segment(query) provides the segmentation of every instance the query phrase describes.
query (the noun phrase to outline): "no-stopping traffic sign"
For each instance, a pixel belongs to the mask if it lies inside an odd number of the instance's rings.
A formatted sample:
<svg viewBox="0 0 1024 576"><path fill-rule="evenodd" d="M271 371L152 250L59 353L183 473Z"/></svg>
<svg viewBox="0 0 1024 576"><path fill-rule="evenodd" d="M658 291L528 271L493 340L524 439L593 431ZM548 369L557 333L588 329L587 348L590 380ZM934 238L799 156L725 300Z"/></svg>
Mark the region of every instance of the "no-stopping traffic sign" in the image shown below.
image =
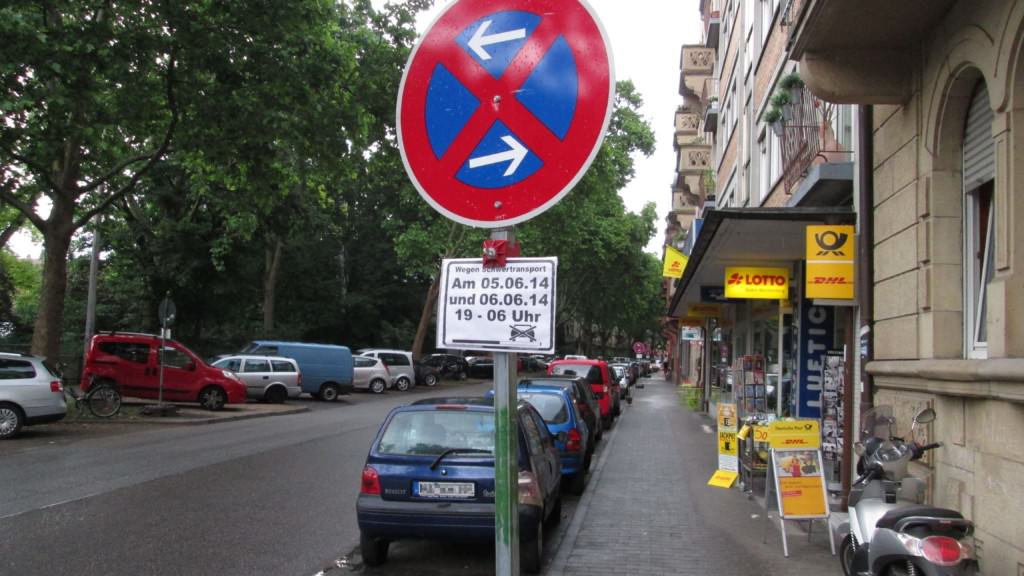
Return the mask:
<svg viewBox="0 0 1024 576"><path fill-rule="evenodd" d="M456 0L437 18L413 50L403 76L397 108L399 144L406 170L423 199L451 220L478 227L505 227L530 219L558 202L582 177L600 147L610 117L614 92L614 77L610 50L604 30L588 5L581 0Z"/></svg>

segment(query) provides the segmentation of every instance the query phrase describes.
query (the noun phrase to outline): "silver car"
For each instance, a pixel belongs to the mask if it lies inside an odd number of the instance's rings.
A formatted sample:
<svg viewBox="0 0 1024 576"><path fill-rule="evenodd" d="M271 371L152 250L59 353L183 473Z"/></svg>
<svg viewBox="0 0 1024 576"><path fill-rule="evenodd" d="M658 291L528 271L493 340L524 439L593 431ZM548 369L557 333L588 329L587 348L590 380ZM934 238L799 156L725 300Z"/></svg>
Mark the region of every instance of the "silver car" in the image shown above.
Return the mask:
<svg viewBox="0 0 1024 576"><path fill-rule="evenodd" d="M400 391L406 391L415 383L416 377L411 352L405 351L382 349L360 349L357 354L365 357L378 358L384 362L394 379L394 386Z"/></svg>
<svg viewBox="0 0 1024 576"><path fill-rule="evenodd" d="M394 385L394 380L388 368L381 359L362 356L353 356L354 368L354 377L353 384L355 389L366 389L378 395Z"/></svg>
<svg viewBox="0 0 1024 576"><path fill-rule="evenodd" d="M62 420L68 412L60 376L42 358L29 355L0 352L0 439L12 438L25 426Z"/></svg>
<svg viewBox="0 0 1024 576"><path fill-rule="evenodd" d="M218 359L212 366L234 372L245 385L249 398L275 403L280 403L289 398L298 398L301 393L301 373L296 362L289 358L275 356L233 355Z"/></svg>

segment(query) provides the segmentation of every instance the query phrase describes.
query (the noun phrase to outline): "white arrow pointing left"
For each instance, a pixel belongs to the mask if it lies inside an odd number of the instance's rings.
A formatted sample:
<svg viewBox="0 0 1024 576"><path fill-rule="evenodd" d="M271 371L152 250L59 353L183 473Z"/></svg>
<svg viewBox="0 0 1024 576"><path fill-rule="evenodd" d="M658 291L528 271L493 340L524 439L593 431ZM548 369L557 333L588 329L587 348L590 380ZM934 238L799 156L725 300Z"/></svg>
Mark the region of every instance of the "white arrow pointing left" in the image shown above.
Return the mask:
<svg viewBox="0 0 1024 576"><path fill-rule="evenodd" d="M469 168L473 169L503 162L511 162L503 174L505 177L512 176L530 151L510 135L506 135L500 139L509 146L509 150L484 156L469 159Z"/></svg>
<svg viewBox="0 0 1024 576"><path fill-rule="evenodd" d="M468 43L469 48L482 60L490 60L491 56L484 47L494 44L506 42L521 39L526 37L526 29L522 28L490 35L484 35L492 22L491 20L485 20L477 29Z"/></svg>

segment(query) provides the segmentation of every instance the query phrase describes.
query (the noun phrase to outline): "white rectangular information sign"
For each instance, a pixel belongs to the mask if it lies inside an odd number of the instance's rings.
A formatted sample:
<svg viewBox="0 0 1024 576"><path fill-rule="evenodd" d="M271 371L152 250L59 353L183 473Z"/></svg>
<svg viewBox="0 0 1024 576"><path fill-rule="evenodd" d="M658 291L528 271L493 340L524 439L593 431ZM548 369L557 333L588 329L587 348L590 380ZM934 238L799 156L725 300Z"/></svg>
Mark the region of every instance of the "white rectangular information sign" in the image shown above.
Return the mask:
<svg viewBox="0 0 1024 576"><path fill-rule="evenodd" d="M438 301L437 347L441 348L501 351L524 351L553 354L554 348L557 257L542 258L509 258L504 268L484 268L481 259L446 259L442 263Z"/></svg>

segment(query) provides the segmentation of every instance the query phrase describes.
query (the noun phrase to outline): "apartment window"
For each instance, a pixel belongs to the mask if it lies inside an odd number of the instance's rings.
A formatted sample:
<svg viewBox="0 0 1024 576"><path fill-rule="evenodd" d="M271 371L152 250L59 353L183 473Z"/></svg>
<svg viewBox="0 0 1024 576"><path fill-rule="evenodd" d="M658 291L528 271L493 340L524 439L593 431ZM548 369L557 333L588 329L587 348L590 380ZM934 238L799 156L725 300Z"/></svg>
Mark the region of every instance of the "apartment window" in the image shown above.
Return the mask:
<svg viewBox="0 0 1024 576"><path fill-rule="evenodd" d="M840 105L836 107L835 118L835 134L839 150L853 150L853 127L854 107L850 105Z"/></svg>
<svg viewBox="0 0 1024 576"><path fill-rule="evenodd" d="M717 204L721 207L733 207L736 205L735 198L735 170L733 170L724 189L721 199Z"/></svg>
<svg viewBox="0 0 1024 576"><path fill-rule="evenodd" d="M987 288L994 275L994 225L995 157L992 136L992 126L993 116L985 84L981 81L974 92L965 124L962 167L964 199L963 227L964 261L963 273L964 291L965 355L970 358L987 358Z"/></svg>
<svg viewBox="0 0 1024 576"><path fill-rule="evenodd" d="M737 120L737 114L735 108L737 91L736 82L734 78L731 84L729 96L731 102L733 106L733 111L731 119L731 124L730 128L735 128Z"/></svg>
<svg viewBox="0 0 1024 576"><path fill-rule="evenodd" d="M781 143L780 137L775 134L774 131L770 131L769 139L770 173L769 181L770 181L769 189L775 186L782 174L782 166Z"/></svg>
<svg viewBox="0 0 1024 576"><path fill-rule="evenodd" d="M759 12L760 46L764 45L771 29L774 15L774 7L777 6L777 0L758 0L759 7Z"/></svg>
<svg viewBox="0 0 1024 576"><path fill-rule="evenodd" d="M769 145L771 141L771 137L762 130L758 143L758 155L759 159L758 163L759 173L759 188L758 203L762 205L771 190L770 165Z"/></svg>
<svg viewBox="0 0 1024 576"><path fill-rule="evenodd" d="M743 170L744 176L738 200L737 199L738 205L745 207L749 205L749 199L751 194L752 184L752 173L750 160L748 159L744 166Z"/></svg>

